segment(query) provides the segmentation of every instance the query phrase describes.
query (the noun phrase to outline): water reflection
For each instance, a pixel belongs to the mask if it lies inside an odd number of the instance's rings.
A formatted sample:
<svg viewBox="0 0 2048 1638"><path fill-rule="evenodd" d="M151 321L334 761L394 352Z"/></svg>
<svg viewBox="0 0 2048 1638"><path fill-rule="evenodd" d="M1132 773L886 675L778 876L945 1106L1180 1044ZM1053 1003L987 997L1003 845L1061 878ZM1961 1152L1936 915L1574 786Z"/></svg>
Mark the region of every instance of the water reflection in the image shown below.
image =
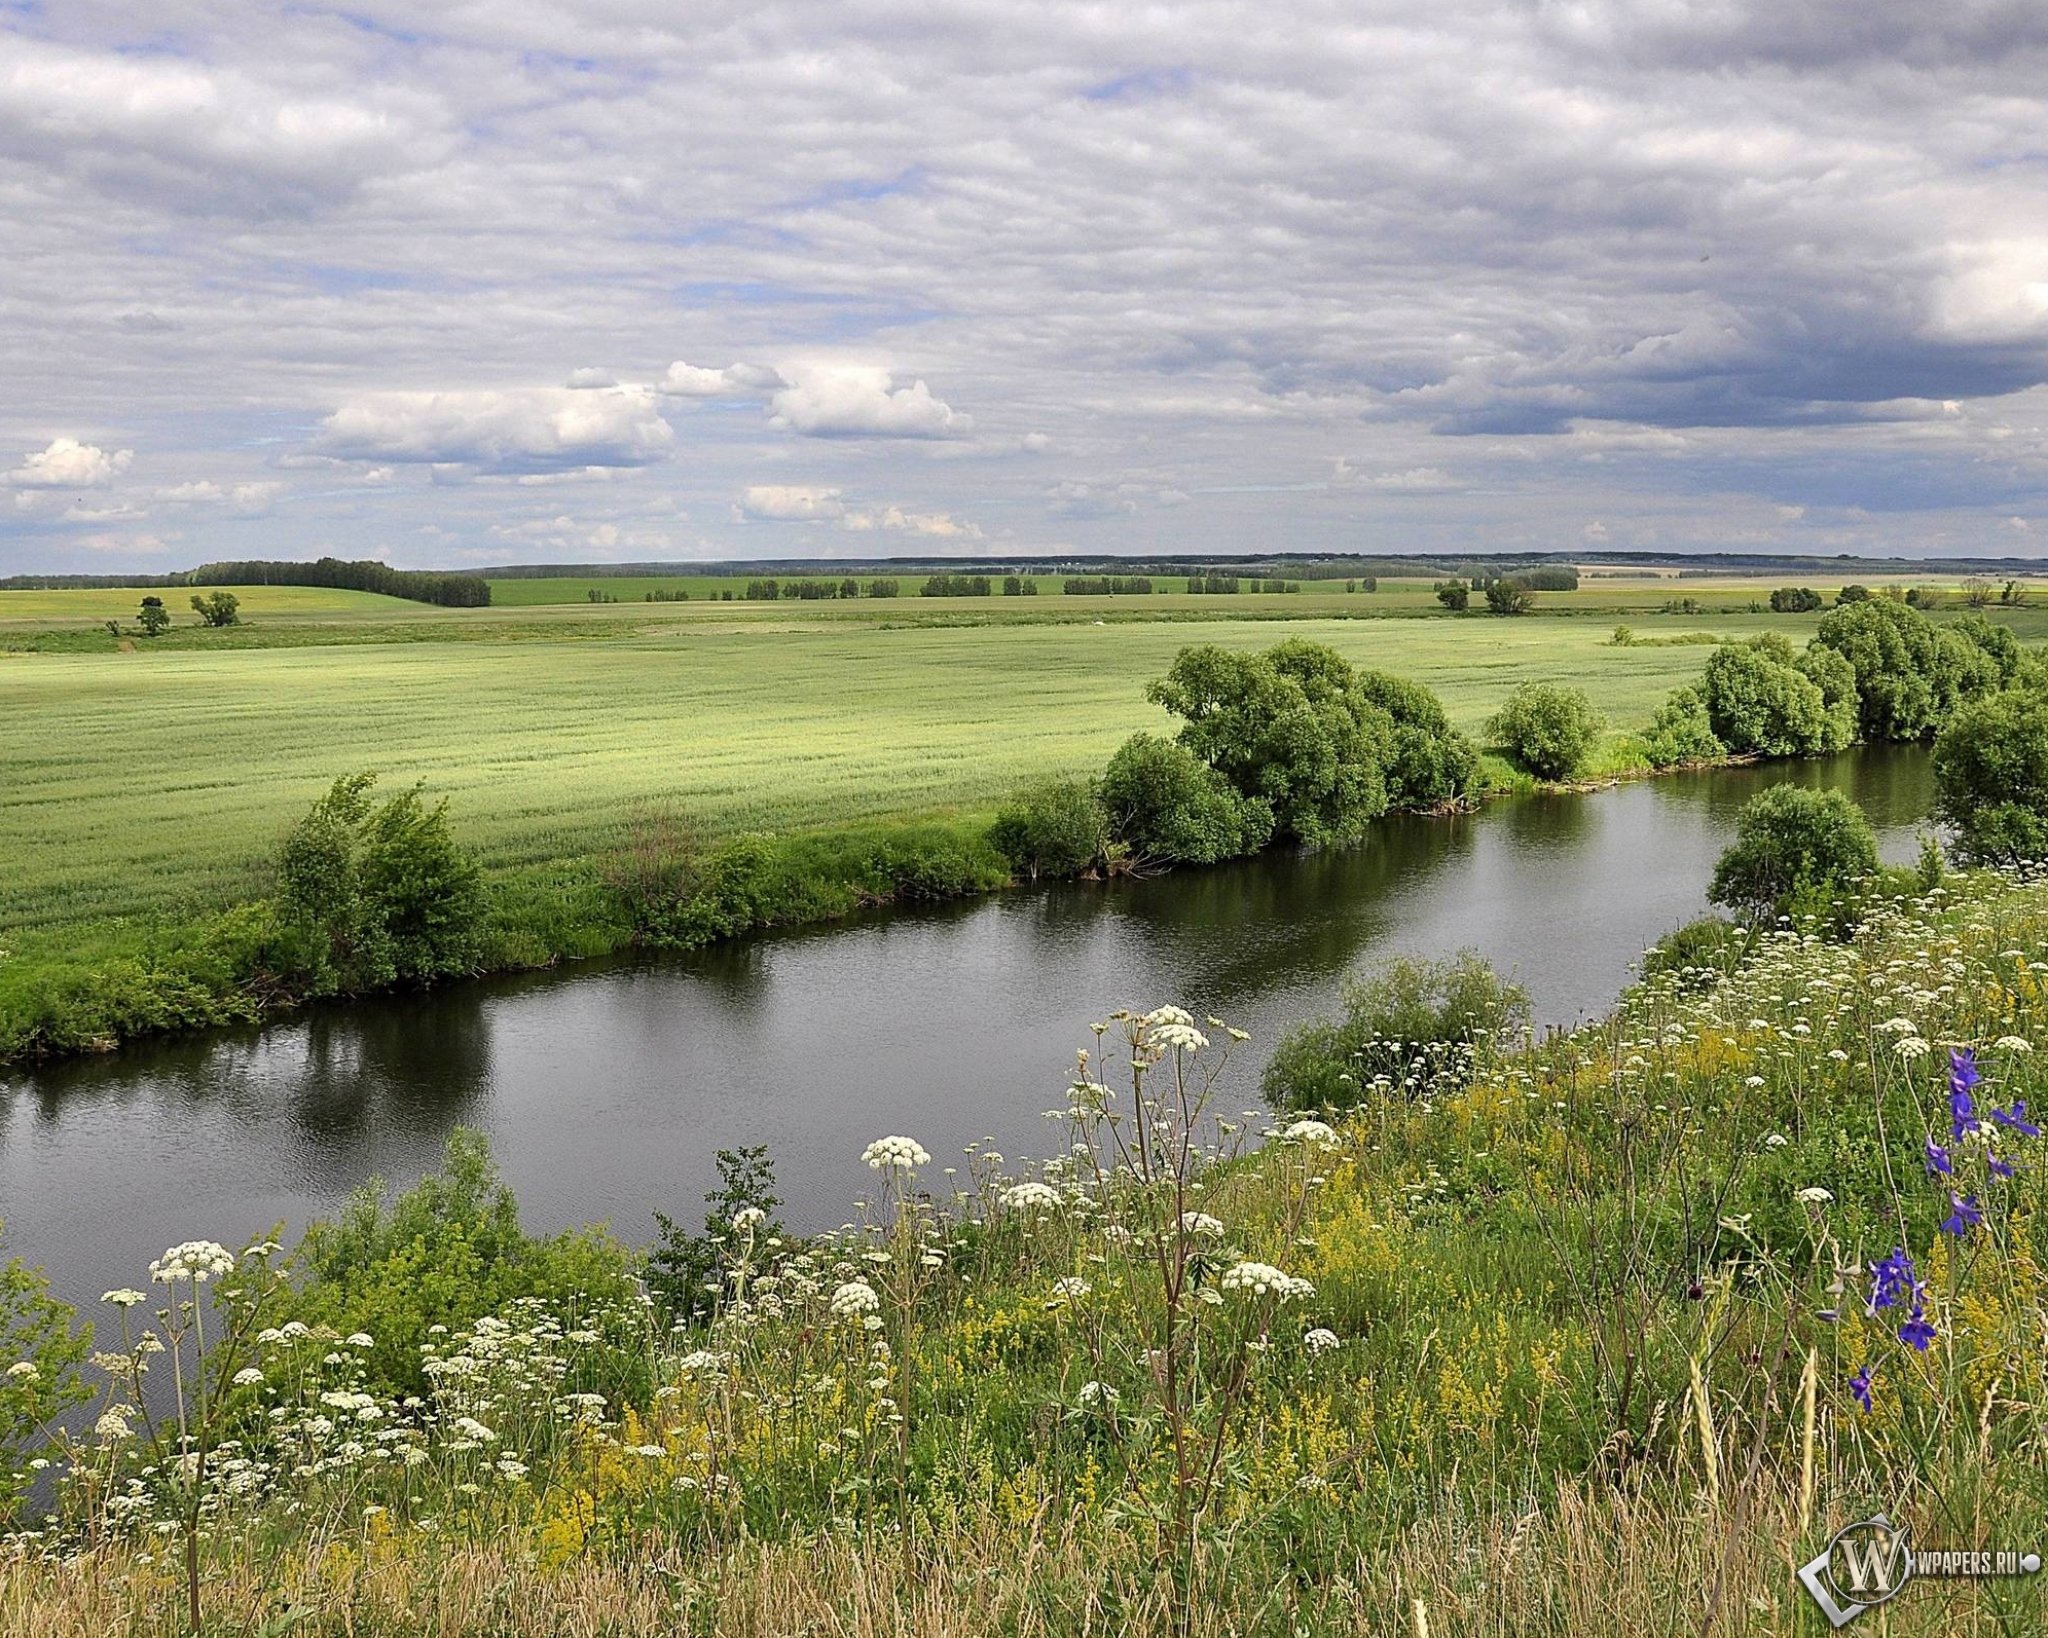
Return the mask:
<svg viewBox="0 0 2048 1638"><path fill-rule="evenodd" d="M627 960L310 1012L264 1032L223 1034L39 1071L0 1086L0 1211L13 1250L43 1262L73 1297L135 1282L145 1259L172 1241L253 1233L330 1209L372 1172L401 1185L433 1165L458 1121L484 1128L534 1227L609 1218L624 1237L642 1239L654 1207L691 1217L721 1146L767 1142L798 1227L836 1224L868 1181L857 1154L873 1136L906 1131L944 1160L983 1135L1014 1156L1044 1152L1053 1135L1044 1122L1091 1021L1117 1006L1175 1000L1254 1031L1230 1099L1252 1101L1263 1056L1286 1025L1333 1003L1347 973L1393 954L1476 947L1530 988L1540 1020L1566 1022L1607 1007L1647 942L1704 909L1704 888L1742 802L1777 780L1845 788L1872 814L1888 858L1909 858L1932 796L1928 757L1907 751L1684 776L1589 795L1521 798L1452 820L1394 819L1358 848L1289 854L1142 881L1057 884L968 905L873 916L665 961Z"/></svg>

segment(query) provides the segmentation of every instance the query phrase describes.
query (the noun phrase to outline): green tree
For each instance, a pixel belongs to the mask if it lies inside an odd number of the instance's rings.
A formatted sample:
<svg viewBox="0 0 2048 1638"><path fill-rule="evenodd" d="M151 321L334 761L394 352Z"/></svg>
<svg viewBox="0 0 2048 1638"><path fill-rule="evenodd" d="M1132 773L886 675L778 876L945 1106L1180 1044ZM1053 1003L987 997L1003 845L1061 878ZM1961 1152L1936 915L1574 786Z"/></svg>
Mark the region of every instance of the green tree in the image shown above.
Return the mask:
<svg viewBox="0 0 2048 1638"><path fill-rule="evenodd" d="M172 625L172 619L161 598L153 594L142 597L138 612L137 621L145 637L155 638Z"/></svg>
<svg viewBox="0 0 2048 1638"><path fill-rule="evenodd" d="M1839 607L1823 616L1814 642L1842 653L1852 667L1858 695L1862 737L1874 741L1909 741L1930 738L1959 703L1995 690L2000 678L2000 660L1960 631L1943 629L1917 610L1886 596Z"/></svg>
<svg viewBox="0 0 2048 1638"><path fill-rule="evenodd" d="M1839 714L1831 717L1827 696L1818 683L1799 668L1789 644L1780 638L1718 648L1708 661L1700 686L1713 734L1734 754L1776 757L1813 755L1845 746L1854 726ZM1829 672L1831 679L1839 682L1839 673Z"/></svg>
<svg viewBox="0 0 2048 1638"><path fill-rule="evenodd" d="M1843 586L1838 590L1835 601L1838 606L1871 600L1873 594L1867 585L1852 583Z"/></svg>
<svg viewBox="0 0 2048 1638"><path fill-rule="evenodd" d="M1859 807L1841 792L1780 784L1750 800L1738 815L1736 839L1719 860L1708 895L1714 901L1754 915L1763 914L1799 890L1837 891L1877 872L1878 860L1873 830Z"/></svg>
<svg viewBox="0 0 2048 1638"><path fill-rule="evenodd" d="M1015 794L998 812L990 831L990 841L1018 873L1027 877L1076 875L1093 865L1109 845L1108 820L1096 792L1085 780L1051 780Z"/></svg>
<svg viewBox="0 0 2048 1638"><path fill-rule="evenodd" d="M1434 586L1436 599L1446 608L1454 612L1463 612L1469 607L1470 589L1462 580L1451 580Z"/></svg>
<svg viewBox="0 0 2048 1638"><path fill-rule="evenodd" d="M1370 698L1352 667L1331 648L1292 638L1263 653L1246 653L1203 644L1181 650L1167 676L1151 686L1149 697L1185 721L1177 738L1200 760L1220 773L1241 796L1267 804L1278 833L1316 844L1354 839L1389 806L1385 767L1392 753L1393 719Z"/></svg>
<svg viewBox="0 0 2048 1638"><path fill-rule="evenodd" d="M1491 581L1484 590L1489 612L1498 616L1516 616L1528 613L1534 604L1534 595L1519 579L1505 577Z"/></svg>
<svg viewBox="0 0 2048 1638"><path fill-rule="evenodd" d="M190 599L190 605L207 627L222 628L239 624L239 599L234 593L223 590L204 596L194 593Z"/></svg>
<svg viewBox="0 0 2048 1638"><path fill-rule="evenodd" d="M1774 613L1797 613L1810 612L1820 609L1823 601L1819 593L1809 587L1781 587L1770 593L1769 606Z"/></svg>
<svg viewBox="0 0 2048 1638"><path fill-rule="evenodd" d="M1389 807L1413 811L1437 811L1467 801L1477 781L1479 756L1467 737L1452 726L1439 698L1424 685L1378 671L1364 670L1357 672L1358 688L1367 700L1385 712L1392 722L1385 778Z"/></svg>
<svg viewBox="0 0 2048 1638"><path fill-rule="evenodd" d="M74 1327L75 1310L50 1295L44 1273L12 1258L0 1266L0 1370L0 1527L6 1526L25 1497L34 1477L27 1465L53 1431L59 1415L92 1397L76 1372L91 1347L91 1327Z"/></svg>
<svg viewBox="0 0 2048 1638"><path fill-rule="evenodd" d="M1653 766L1661 768L1714 761L1726 755L1727 748L1714 732L1708 707L1699 689L1687 686L1674 691L1656 711L1645 737L1645 749Z"/></svg>
<svg viewBox="0 0 2048 1638"><path fill-rule="evenodd" d="M1274 826L1271 805L1243 795L1179 741L1141 733L1132 736L1111 758L1098 788L1112 837L1144 858L1168 862L1206 864L1258 851L1271 837Z"/></svg>
<svg viewBox="0 0 2048 1638"><path fill-rule="evenodd" d="M2048 695L2032 687L2004 691L1962 706L1944 727L1935 742L1934 763L1938 815L1953 829L1955 854L1965 862L1996 865L2048 860Z"/></svg>
<svg viewBox="0 0 2048 1638"><path fill-rule="evenodd" d="M1488 733L1516 760L1541 779L1569 779L1581 770L1605 726L1582 690L1557 685L1524 682L1488 723Z"/></svg>

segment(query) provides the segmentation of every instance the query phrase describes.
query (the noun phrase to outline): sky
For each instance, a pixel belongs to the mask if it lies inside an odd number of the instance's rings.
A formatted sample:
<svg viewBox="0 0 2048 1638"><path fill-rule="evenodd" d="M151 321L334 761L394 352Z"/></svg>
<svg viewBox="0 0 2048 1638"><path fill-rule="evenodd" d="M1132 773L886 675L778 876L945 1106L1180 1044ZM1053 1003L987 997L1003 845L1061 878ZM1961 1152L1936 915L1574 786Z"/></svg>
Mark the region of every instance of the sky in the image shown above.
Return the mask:
<svg viewBox="0 0 2048 1638"><path fill-rule="evenodd" d="M2026 556L2048 552L2048 6L2037 0L1087 0L358 0L344 9L251 0L0 1L0 573L160 570L237 557L377 556L405 566L930 554L1688 550Z"/></svg>

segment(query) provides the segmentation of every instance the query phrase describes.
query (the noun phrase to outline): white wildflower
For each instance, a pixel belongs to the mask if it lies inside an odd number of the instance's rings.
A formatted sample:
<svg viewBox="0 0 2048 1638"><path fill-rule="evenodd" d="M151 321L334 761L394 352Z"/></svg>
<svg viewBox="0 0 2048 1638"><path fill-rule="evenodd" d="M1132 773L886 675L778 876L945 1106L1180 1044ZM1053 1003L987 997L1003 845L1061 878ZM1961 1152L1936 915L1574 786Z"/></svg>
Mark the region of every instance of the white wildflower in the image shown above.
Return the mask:
<svg viewBox="0 0 2048 1638"><path fill-rule="evenodd" d="M1326 1148L1341 1147L1341 1140L1335 1130L1325 1122L1314 1119L1303 1119L1293 1122L1280 1133L1282 1141L1305 1144Z"/></svg>
<svg viewBox="0 0 2048 1638"><path fill-rule="evenodd" d="M147 1300L143 1292L128 1287L104 1292L101 1301L119 1308L128 1308L140 1305Z"/></svg>
<svg viewBox="0 0 2048 1638"><path fill-rule="evenodd" d="M1317 1327L1306 1332L1303 1339L1304 1347L1311 1357L1318 1356L1341 1346L1341 1340L1335 1332L1327 1328Z"/></svg>
<svg viewBox="0 0 2048 1638"><path fill-rule="evenodd" d="M1078 1401L1084 1408L1113 1407L1120 1402L1121 1396L1118 1390L1104 1383L1092 1380L1083 1384L1078 1393Z"/></svg>
<svg viewBox="0 0 2048 1638"><path fill-rule="evenodd" d="M1001 1196L1004 1207L1013 1211L1054 1210L1061 1204L1058 1190L1042 1182L1029 1181L1010 1186Z"/></svg>
<svg viewBox="0 0 2048 1638"><path fill-rule="evenodd" d="M877 1170L909 1170L929 1164L931 1159L930 1153L912 1139L900 1136L888 1136L869 1144L863 1152L863 1160L871 1168Z"/></svg>
<svg viewBox="0 0 2048 1638"><path fill-rule="evenodd" d="M1283 1301L1301 1299L1314 1295L1314 1287L1310 1282L1290 1276L1273 1266L1258 1262L1246 1261L1237 1263L1223 1273L1219 1282L1225 1291L1238 1291L1259 1297L1273 1295Z"/></svg>
<svg viewBox="0 0 2048 1638"><path fill-rule="evenodd" d="M2023 1055L2031 1053L2033 1049L2031 1044L2026 1038L2012 1035L1999 1037L1993 1044L1993 1050Z"/></svg>
<svg viewBox="0 0 2048 1638"><path fill-rule="evenodd" d="M1812 1205L1823 1205L1832 1203L1834 1197L1828 1189L1818 1186L1810 1186L1796 1191L1794 1198L1801 1203Z"/></svg>
<svg viewBox="0 0 2048 1638"><path fill-rule="evenodd" d="M195 1284L232 1272L235 1265L234 1255L218 1242L199 1240L184 1243L168 1248L162 1256L151 1264L150 1275L153 1282L168 1285L180 1279L189 1279Z"/></svg>
<svg viewBox="0 0 2048 1638"><path fill-rule="evenodd" d="M1182 1231L1186 1234L1212 1238L1222 1238L1226 1232L1225 1225L1218 1219L1202 1212L1189 1212L1184 1214L1181 1220Z"/></svg>
<svg viewBox="0 0 2048 1638"><path fill-rule="evenodd" d="M880 1298L872 1286L863 1281L844 1282L835 1290L830 1302L831 1312L837 1316L850 1318L877 1313L880 1307Z"/></svg>

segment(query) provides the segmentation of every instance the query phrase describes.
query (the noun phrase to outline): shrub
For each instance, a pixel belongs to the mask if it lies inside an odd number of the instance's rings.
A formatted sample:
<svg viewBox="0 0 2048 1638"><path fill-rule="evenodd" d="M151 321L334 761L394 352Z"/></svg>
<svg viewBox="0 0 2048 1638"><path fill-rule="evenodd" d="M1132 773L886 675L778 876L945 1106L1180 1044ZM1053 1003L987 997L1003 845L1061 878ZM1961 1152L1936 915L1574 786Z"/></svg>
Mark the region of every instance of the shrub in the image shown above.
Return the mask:
<svg viewBox="0 0 2048 1638"><path fill-rule="evenodd" d="M1396 959L1369 978L1347 982L1341 1017L1298 1027L1281 1040L1265 1073L1264 1091L1276 1104L1299 1108L1334 1108L1358 1102L1375 1077L1401 1084L1412 1074L1439 1081L1458 1080L1468 1065L1472 1045L1528 1022L1527 992L1499 978L1478 953L1466 950L1444 960Z"/></svg>
<svg viewBox="0 0 2048 1638"><path fill-rule="evenodd" d="M1835 601L1838 606L1871 600L1873 594L1868 586L1853 583L1844 585L1838 590Z"/></svg>
<svg viewBox="0 0 2048 1638"><path fill-rule="evenodd" d="M2048 695L2036 689L2011 689L1961 707L1940 733L1933 752L1938 814L1953 830L1955 853L1964 862L1995 864L2048 860Z"/></svg>
<svg viewBox="0 0 2048 1638"><path fill-rule="evenodd" d="M394 1391L417 1392L426 1385L419 1350L436 1324L454 1329L529 1296L565 1303L625 1301L633 1292L628 1254L599 1230L585 1229L550 1237L528 1236L520 1226L516 1203L493 1163L483 1135L458 1126L448 1138L442 1169L386 1205L381 1181L374 1179L356 1192L336 1220L310 1223L292 1265L304 1280L288 1304L290 1315L309 1325L326 1324L340 1334L368 1333L374 1344L365 1354L372 1380Z"/></svg>
<svg viewBox="0 0 2048 1638"><path fill-rule="evenodd" d="M1711 915L1693 921L1671 932L1644 954L1641 973L1646 981L1670 974L1684 991L1705 990L1734 971L1751 945L1743 930L1725 918Z"/></svg>
<svg viewBox="0 0 2048 1638"><path fill-rule="evenodd" d="M1434 589L1436 598L1446 608L1454 612L1463 612L1469 607L1470 589L1461 581L1453 580L1438 584Z"/></svg>
<svg viewBox="0 0 2048 1638"><path fill-rule="evenodd" d="M377 776L365 773L341 778L285 838L279 859L280 909L286 924L309 938L318 975L345 989L367 988L401 979L430 979L472 970L487 906L477 862L451 837L444 802L427 809L417 786L373 808L369 794Z"/></svg>
<svg viewBox="0 0 2048 1638"><path fill-rule="evenodd" d="M1377 671L1358 671L1357 684L1364 697L1387 714L1392 723L1384 776L1389 807L1414 811L1437 811L1466 801L1478 777L1478 754L1465 735L1452 726L1438 697L1424 685Z"/></svg>
<svg viewBox="0 0 2048 1638"><path fill-rule="evenodd" d="M137 621L145 637L154 638L172 625L172 619L161 598L154 595L148 595L141 599L138 611Z"/></svg>
<svg viewBox="0 0 2048 1638"><path fill-rule="evenodd" d="M1490 582L1484 590L1489 612L1499 616L1513 616L1526 614L1533 607L1534 597L1527 586L1518 578L1502 578Z"/></svg>
<svg viewBox="0 0 2048 1638"><path fill-rule="evenodd" d="M1663 768L1717 760L1725 755L1727 748L1714 732L1706 701L1697 688L1687 687L1675 690L1657 710L1645 738L1645 749L1653 766Z"/></svg>
<svg viewBox="0 0 2048 1638"><path fill-rule="evenodd" d="M1111 836L1141 855L1166 862L1209 863L1254 852L1270 839L1273 829L1272 809L1265 801L1245 797L1182 743L1142 733L1134 735L1113 755L1098 789Z"/></svg>
<svg viewBox="0 0 2048 1638"><path fill-rule="evenodd" d="M1529 771L1544 779L1568 779L1578 772L1584 765L1604 726L1582 690L1549 684L1525 683L1518 687L1488 725L1489 734Z"/></svg>
<svg viewBox="0 0 2048 1638"><path fill-rule="evenodd" d="M1843 748L1854 725L1841 711L1831 713L1827 693L1799 665L1783 638L1722 647L1708 660L1700 687L1713 733L1733 753L1772 757L1812 755ZM1824 673L1832 684L1841 681L1840 673L1831 669Z"/></svg>
<svg viewBox="0 0 2048 1638"><path fill-rule="evenodd" d="M225 628L239 623L239 600L234 593L222 590L206 596L193 594L190 599L190 605L208 627Z"/></svg>
<svg viewBox="0 0 2048 1638"><path fill-rule="evenodd" d="M649 1294L669 1325L699 1326L712 1316L730 1275L734 1252L782 1234L782 1225L773 1216L781 1201L774 1193L774 1171L767 1145L718 1150L716 1160L720 1186L704 1195L708 1210L702 1235L692 1235L664 1212L654 1212L658 1238L649 1255L645 1278Z"/></svg>
<svg viewBox="0 0 2048 1638"><path fill-rule="evenodd" d="M1963 632L1941 628L1914 609L1887 597L1854 603L1834 609L1821 619L1815 643L1842 653L1851 666L1858 695L1861 735L1873 741L1909 741L1931 737L1959 703L1995 690L2000 680L2000 661Z"/></svg>
<svg viewBox="0 0 2048 1638"><path fill-rule="evenodd" d="M0 1266L0 1528L7 1524L23 1500L34 1476L26 1464L40 1454L43 1442L59 1414L93 1396L76 1372L90 1349L90 1329L74 1329L75 1310L50 1295L45 1275L13 1258Z"/></svg>
<svg viewBox="0 0 2048 1638"><path fill-rule="evenodd" d="M1149 697L1185 720L1178 739L1204 763L1218 771L1241 796L1268 806L1276 831L1314 844L1354 839L1389 806L1385 766L1392 752L1393 719L1367 695L1352 667L1332 649L1301 639L1288 640L1263 653L1246 653L1204 644L1182 649L1166 677L1150 687Z"/></svg>
<svg viewBox="0 0 2048 1638"><path fill-rule="evenodd" d="M1709 894L1710 900L1755 914L1764 913L1798 890L1839 891L1878 871L1876 843L1868 821L1856 804L1840 792L1780 785L1751 798L1738 815L1736 839L1718 861Z"/></svg>
<svg viewBox="0 0 2048 1638"><path fill-rule="evenodd" d="M1087 782L1072 779L1049 781L1016 794L998 813L990 831L990 841L1018 873L1027 877L1076 875L1089 868L1101 856L1108 842L1108 823L1097 795Z"/></svg>

